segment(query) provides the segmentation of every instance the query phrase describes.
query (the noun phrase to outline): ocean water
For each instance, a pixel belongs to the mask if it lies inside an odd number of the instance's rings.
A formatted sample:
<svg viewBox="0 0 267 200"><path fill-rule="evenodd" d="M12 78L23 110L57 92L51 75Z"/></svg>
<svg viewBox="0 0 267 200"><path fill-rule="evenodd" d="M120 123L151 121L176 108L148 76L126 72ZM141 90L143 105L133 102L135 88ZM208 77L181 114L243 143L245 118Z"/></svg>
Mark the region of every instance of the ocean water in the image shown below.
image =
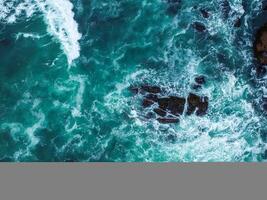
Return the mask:
<svg viewBox="0 0 267 200"><path fill-rule="evenodd" d="M258 18L262 13L262 0L182 0L178 9L172 9L169 1L161 0L0 0L0 160L13 162L44 161L70 161L89 162L93 161L124 162L213 162L217 161L236 162L264 162L267 158L267 117L262 108L262 97L267 94L265 76L256 76L255 65L252 48L255 30L263 21ZM194 115L188 116L182 115L179 124L161 124L156 121L145 117L148 110L141 107L141 95L133 96L128 89L131 85L148 84L161 86L170 94L185 96L192 91L192 86L195 76L200 74L207 76L207 83L195 93L209 97L209 107L207 115L200 117ZM199 32L191 25L200 21L206 28L206 32ZM207 10L210 16L206 19L201 13L202 9ZM241 27L234 27L235 21L241 18Z"/></svg>

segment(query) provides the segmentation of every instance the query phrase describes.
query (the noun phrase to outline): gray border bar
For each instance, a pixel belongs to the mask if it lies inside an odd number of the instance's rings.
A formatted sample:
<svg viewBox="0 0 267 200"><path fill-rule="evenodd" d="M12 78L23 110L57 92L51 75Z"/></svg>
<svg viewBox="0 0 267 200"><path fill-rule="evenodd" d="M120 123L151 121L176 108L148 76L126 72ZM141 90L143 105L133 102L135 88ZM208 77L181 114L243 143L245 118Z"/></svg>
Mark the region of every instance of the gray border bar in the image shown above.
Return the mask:
<svg viewBox="0 0 267 200"><path fill-rule="evenodd" d="M137 163L33 163L0 163L0 199L7 200L62 200L84 200L110 200L114 199L119 200L166 200L170 199L179 200L229 200L263 200L267 199L267 164L224 164L220 163L204 164L179 164L171 163L167 164Z"/></svg>

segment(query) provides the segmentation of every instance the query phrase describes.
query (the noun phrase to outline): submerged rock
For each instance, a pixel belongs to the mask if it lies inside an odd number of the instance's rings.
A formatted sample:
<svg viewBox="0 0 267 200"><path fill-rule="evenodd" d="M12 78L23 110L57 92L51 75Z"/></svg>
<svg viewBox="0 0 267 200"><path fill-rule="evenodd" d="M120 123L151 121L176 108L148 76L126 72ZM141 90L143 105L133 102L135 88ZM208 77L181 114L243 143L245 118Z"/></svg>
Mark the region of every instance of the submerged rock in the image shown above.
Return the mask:
<svg viewBox="0 0 267 200"><path fill-rule="evenodd" d="M254 48L254 54L257 59L260 63L260 64L265 65L267 64L267 24L266 24L260 28L257 32L255 37Z"/></svg>
<svg viewBox="0 0 267 200"><path fill-rule="evenodd" d="M193 28L197 30L198 32L202 32L206 31L206 29L205 25L200 22L194 22L193 24Z"/></svg>
<svg viewBox="0 0 267 200"><path fill-rule="evenodd" d="M12 41L10 39L4 38L5 39L0 39L0 45L2 45L6 47L10 45L11 45Z"/></svg>
<svg viewBox="0 0 267 200"><path fill-rule="evenodd" d="M203 87L201 85L197 84L193 84L192 87L192 89L197 90L201 89Z"/></svg>
<svg viewBox="0 0 267 200"><path fill-rule="evenodd" d="M229 14L231 10L231 8L230 4L228 0L223 0L220 2L220 6L222 11L223 18L226 19L229 17Z"/></svg>
<svg viewBox="0 0 267 200"><path fill-rule="evenodd" d="M149 93L155 93L153 94L160 93L161 93L161 88L157 86L153 86L143 85L141 86L141 90Z"/></svg>
<svg viewBox="0 0 267 200"><path fill-rule="evenodd" d="M241 27L242 22L241 19L242 18L237 18L234 23L234 27L237 28Z"/></svg>
<svg viewBox="0 0 267 200"><path fill-rule="evenodd" d="M262 108L266 113L267 111L267 97L265 96L263 96L262 99L261 103L262 107Z"/></svg>
<svg viewBox="0 0 267 200"><path fill-rule="evenodd" d="M158 100L158 96L154 94L149 94L145 96L145 98L155 102L159 101Z"/></svg>
<svg viewBox="0 0 267 200"><path fill-rule="evenodd" d="M256 74L258 78L263 77L265 76L266 72L267 72L266 67L265 65L257 65L255 69L256 69Z"/></svg>
<svg viewBox="0 0 267 200"><path fill-rule="evenodd" d="M142 85L141 87L133 86L129 87L129 90L134 94L142 93L142 94L146 93L150 93L155 94L160 93L162 92L160 87L156 86Z"/></svg>
<svg viewBox="0 0 267 200"><path fill-rule="evenodd" d="M130 86L132 87L129 87L129 91L134 94L138 94L139 92L139 88L134 86Z"/></svg>
<svg viewBox="0 0 267 200"><path fill-rule="evenodd" d="M173 15L179 14L178 13L179 9L180 11L181 5L181 0L167 0L167 2L169 5L167 11L169 13Z"/></svg>
<svg viewBox="0 0 267 200"><path fill-rule="evenodd" d="M225 54L221 53L217 53L217 56L218 62L223 63L227 62L227 56Z"/></svg>
<svg viewBox="0 0 267 200"><path fill-rule="evenodd" d="M159 118L157 119L160 123L164 124L177 123L179 123L180 120L177 118Z"/></svg>
<svg viewBox="0 0 267 200"><path fill-rule="evenodd" d="M209 18L210 15L208 11L204 9L200 9L200 14L201 12L202 17L207 18Z"/></svg>
<svg viewBox="0 0 267 200"><path fill-rule="evenodd" d="M195 78L195 82L200 85L202 85L206 83L206 81L205 76L201 75L196 77Z"/></svg>

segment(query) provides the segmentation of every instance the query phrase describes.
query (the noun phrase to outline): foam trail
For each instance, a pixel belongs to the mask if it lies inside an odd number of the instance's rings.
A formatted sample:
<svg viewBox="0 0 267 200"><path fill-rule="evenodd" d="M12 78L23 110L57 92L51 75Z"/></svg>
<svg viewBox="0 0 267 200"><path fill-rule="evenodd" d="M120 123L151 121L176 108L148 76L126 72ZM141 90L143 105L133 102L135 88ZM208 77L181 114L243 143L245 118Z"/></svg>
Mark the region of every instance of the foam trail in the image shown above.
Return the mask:
<svg viewBox="0 0 267 200"><path fill-rule="evenodd" d="M39 39L43 36L37 35L39 34L29 33L25 33L21 32L17 34L16 35L16 40L17 40L21 37L26 38Z"/></svg>
<svg viewBox="0 0 267 200"><path fill-rule="evenodd" d="M76 101L76 105L74 109L73 107L72 114L75 117L80 117L81 115L81 107L83 103L83 96L85 89L85 78L81 76L76 76L78 77L71 77L71 79L77 82L78 82L79 85L75 101Z"/></svg>
<svg viewBox="0 0 267 200"><path fill-rule="evenodd" d="M63 50L67 57L69 65L73 62L72 61L80 56L80 49L79 40L81 39L81 35L78 30L78 25L74 18L73 5L70 1L66 0L35 0L38 8L44 15L45 20L48 26L48 32L60 41Z"/></svg>

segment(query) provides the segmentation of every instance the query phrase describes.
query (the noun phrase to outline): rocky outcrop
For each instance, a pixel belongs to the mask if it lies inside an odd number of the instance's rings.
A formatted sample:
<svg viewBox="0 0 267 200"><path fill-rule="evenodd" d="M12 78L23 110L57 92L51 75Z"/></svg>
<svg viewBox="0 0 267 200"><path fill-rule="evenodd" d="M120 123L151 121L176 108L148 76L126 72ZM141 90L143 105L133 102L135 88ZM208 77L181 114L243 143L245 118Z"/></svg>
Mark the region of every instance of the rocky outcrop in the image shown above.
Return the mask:
<svg viewBox="0 0 267 200"><path fill-rule="evenodd" d="M189 115L195 114L198 116L202 116L206 114L208 109L208 97L204 97L191 93L190 92L187 98L176 96L166 96L162 94L162 90L160 87L156 86L143 85L139 87L130 87L130 91L134 94L139 94L143 97L142 104L143 108L147 108L152 107L154 113L149 112L151 113L149 118L153 117L153 114L155 115L157 120L161 123L165 124L174 123L179 123L179 116L184 114ZM200 85L205 83L205 76L197 76L194 81Z"/></svg>
<svg viewBox="0 0 267 200"><path fill-rule="evenodd" d="M196 113L197 116L201 116L205 115L208 109L208 97L201 97L192 93L190 93L187 99L187 103L188 105L187 110L187 114L190 115L194 113Z"/></svg>
<svg viewBox="0 0 267 200"><path fill-rule="evenodd" d="M254 48L254 53L256 58L262 66L267 64L267 24L266 24L260 28L257 32L255 37Z"/></svg>

